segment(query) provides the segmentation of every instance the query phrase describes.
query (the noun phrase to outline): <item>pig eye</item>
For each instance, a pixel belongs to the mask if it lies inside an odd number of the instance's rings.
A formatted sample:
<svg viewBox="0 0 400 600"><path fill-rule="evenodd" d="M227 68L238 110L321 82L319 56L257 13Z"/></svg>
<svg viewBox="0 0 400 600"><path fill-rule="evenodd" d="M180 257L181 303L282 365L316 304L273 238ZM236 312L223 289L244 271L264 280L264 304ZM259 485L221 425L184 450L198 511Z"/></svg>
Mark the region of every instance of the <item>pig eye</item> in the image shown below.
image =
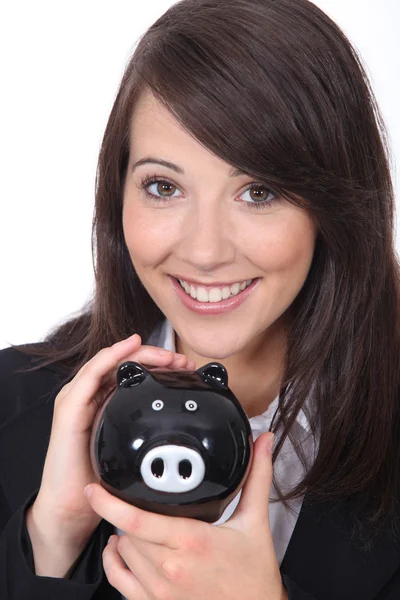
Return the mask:
<svg viewBox="0 0 400 600"><path fill-rule="evenodd" d="M162 409L164 405L163 401L158 399L158 400L153 401L152 406L153 410L160 410Z"/></svg>
<svg viewBox="0 0 400 600"><path fill-rule="evenodd" d="M190 411L195 411L197 408L197 404L196 402L192 400L187 400L185 404L185 408Z"/></svg>

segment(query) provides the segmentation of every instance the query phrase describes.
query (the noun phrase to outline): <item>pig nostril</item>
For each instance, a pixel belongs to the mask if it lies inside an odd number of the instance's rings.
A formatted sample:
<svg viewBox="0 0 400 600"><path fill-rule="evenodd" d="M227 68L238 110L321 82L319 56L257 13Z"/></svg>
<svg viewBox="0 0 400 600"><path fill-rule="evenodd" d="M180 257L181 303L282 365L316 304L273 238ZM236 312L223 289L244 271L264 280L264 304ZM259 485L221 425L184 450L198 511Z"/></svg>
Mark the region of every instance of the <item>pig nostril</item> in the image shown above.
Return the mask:
<svg viewBox="0 0 400 600"><path fill-rule="evenodd" d="M179 462L179 474L185 479L189 478L191 476L192 472L192 466L190 461L186 459Z"/></svg>
<svg viewBox="0 0 400 600"><path fill-rule="evenodd" d="M156 458L156 459L152 461L151 468L151 470L154 476L158 478L161 478L163 474L164 470L164 461L160 458Z"/></svg>

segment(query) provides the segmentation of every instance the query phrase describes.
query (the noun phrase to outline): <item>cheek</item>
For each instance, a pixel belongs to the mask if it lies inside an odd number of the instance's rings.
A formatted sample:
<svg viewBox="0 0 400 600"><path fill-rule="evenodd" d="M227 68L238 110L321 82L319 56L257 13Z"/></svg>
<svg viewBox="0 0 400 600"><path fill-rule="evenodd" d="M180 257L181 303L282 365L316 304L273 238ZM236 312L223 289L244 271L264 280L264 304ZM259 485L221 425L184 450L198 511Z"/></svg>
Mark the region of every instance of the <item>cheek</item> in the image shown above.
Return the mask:
<svg viewBox="0 0 400 600"><path fill-rule="evenodd" d="M128 248L132 261L137 264L150 265L161 260L168 254L172 240L171 232L164 220L155 218L154 211L141 207L134 208L128 205L123 210L122 218L123 230L126 244Z"/></svg>
<svg viewBox="0 0 400 600"><path fill-rule="evenodd" d="M297 218L280 219L269 228L268 235L253 237L252 244L253 249L258 238L258 260L253 260L265 273L264 286L259 290L264 293L263 302L269 320L275 321L287 310L297 296L304 284L310 269L314 252L316 231L311 220L297 215Z"/></svg>
<svg viewBox="0 0 400 600"><path fill-rule="evenodd" d="M316 234L314 224L307 215L294 215L286 219L278 220L267 230L260 231L258 236L252 236L251 244L257 254L259 266L271 274L276 273L281 275L285 273L292 278L296 274L301 279L306 276L311 265L314 250Z"/></svg>

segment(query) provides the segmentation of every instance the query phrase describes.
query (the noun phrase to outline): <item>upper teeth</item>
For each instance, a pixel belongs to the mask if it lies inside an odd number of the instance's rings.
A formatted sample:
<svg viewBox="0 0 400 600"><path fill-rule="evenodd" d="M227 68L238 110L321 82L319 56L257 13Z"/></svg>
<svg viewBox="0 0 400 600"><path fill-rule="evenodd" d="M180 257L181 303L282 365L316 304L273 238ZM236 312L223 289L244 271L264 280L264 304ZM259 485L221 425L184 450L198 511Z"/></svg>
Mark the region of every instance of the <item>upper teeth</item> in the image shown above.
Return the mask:
<svg viewBox="0 0 400 600"><path fill-rule="evenodd" d="M220 288L217 287L207 290L203 287L198 287L185 281L179 279L180 284L191 297L201 302L218 302L222 300L236 295L249 286L253 279L247 280L241 283L235 283L229 287L228 286Z"/></svg>

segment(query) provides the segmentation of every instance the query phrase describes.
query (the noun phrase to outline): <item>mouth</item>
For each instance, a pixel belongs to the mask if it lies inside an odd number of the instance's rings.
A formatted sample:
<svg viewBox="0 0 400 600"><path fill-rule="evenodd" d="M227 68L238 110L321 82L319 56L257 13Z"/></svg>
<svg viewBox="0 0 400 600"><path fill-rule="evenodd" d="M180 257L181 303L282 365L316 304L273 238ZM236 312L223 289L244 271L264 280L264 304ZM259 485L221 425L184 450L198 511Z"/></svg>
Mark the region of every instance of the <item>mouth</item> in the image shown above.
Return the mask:
<svg viewBox="0 0 400 600"><path fill-rule="evenodd" d="M178 279L172 276L169 276L176 291L180 299L185 306L195 312L209 315L227 312L241 305L257 286L261 278L246 280L242 290L238 283L232 285L230 290L225 289L225 299L222 294L224 288L214 288L207 290L201 287L188 286L186 283L186 290Z"/></svg>
<svg viewBox="0 0 400 600"><path fill-rule="evenodd" d="M193 284L190 282L175 278L175 279L179 284L188 296L195 300L202 302L218 303L238 295L250 286L254 279L250 279L236 283L223 285L214 285L216 286L209 285L205 286L200 284Z"/></svg>

